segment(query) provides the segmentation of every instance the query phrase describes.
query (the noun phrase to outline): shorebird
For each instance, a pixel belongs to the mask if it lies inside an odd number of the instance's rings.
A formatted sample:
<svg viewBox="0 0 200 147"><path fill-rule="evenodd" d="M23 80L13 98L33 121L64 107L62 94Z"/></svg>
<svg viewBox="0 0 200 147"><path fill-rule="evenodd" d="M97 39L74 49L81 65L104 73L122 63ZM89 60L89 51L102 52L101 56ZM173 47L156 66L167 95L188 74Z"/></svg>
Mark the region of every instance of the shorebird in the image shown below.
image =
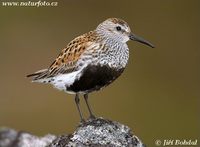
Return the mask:
<svg viewBox="0 0 200 147"><path fill-rule="evenodd" d="M136 35L132 33L130 28L128 24L123 20L118 18L109 18L98 25L96 29L80 36L72 40L61 52L51 65L47 68L26 76L29 77L33 77L32 81L35 82L52 84L56 89L62 90L70 94L75 94L75 100L76 104L80 117L81 121L84 121L83 115L80 108L79 101L80 103L79 94L83 95L91 118L95 118L95 115L92 113L91 108L88 102L88 94L94 91L98 91L107 86L120 76L124 70L128 62L129 54L129 49L126 43L130 40L137 41L141 43L145 44L153 48L154 47L151 43Z"/></svg>

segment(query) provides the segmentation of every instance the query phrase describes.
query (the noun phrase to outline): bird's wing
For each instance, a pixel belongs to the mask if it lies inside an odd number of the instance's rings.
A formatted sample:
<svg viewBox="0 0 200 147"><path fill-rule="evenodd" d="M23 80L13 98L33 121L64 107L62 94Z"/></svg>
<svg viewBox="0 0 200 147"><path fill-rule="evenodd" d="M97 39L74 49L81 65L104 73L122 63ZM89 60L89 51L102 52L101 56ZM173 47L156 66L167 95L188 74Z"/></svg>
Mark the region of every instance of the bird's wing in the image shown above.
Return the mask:
<svg viewBox="0 0 200 147"><path fill-rule="evenodd" d="M57 75L60 74L70 73L71 72L76 71L77 67L77 62L82 54L87 50L92 48L96 43L94 37L93 32L90 32L76 38L69 43L61 52L48 69L42 70L32 74L28 75L28 77L34 76L33 81L36 80L44 79L52 77ZM92 37L93 35L93 39Z"/></svg>

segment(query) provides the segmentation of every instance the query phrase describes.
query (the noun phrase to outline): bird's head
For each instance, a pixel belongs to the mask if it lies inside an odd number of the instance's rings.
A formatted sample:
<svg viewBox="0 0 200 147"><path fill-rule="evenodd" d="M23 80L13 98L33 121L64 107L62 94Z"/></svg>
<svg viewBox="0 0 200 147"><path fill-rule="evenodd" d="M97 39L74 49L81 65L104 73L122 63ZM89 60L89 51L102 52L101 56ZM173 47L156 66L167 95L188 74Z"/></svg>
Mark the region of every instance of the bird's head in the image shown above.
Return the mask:
<svg viewBox="0 0 200 147"><path fill-rule="evenodd" d="M153 48L155 46L151 44L151 43L144 39L138 36L131 32L131 30L129 26L124 20L116 18L110 18L106 20L105 21L98 25L96 29L97 31L98 32L106 37L119 41L123 43L125 43L130 40L137 41L141 43L145 44Z"/></svg>

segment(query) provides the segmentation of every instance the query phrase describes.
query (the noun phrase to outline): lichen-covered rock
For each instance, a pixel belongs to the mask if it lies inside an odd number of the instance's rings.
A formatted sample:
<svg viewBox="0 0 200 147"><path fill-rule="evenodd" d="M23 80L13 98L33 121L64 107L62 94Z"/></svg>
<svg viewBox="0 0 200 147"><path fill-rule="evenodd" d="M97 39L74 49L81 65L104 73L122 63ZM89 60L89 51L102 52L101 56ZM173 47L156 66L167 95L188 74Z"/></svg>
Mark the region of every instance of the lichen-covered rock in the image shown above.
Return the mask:
<svg viewBox="0 0 200 147"><path fill-rule="evenodd" d="M14 130L6 128L1 128L0 131L0 147L10 147L11 146L12 147L12 143L13 145L16 140L18 133Z"/></svg>
<svg viewBox="0 0 200 147"><path fill-rule="evenodd" d="M68 136L61 136L56 139L49 147L86 147L90 146L97 147L101 146L102 147L144 147L144 146L137 136L133 135L129 127L126 126L117 122L112 121L103 119L102 118L99 118L95 119L89 120L79 126L73 134Z"/></svg>
<svg viewBox="0 0 200 147"><path fill-rule="evenodd" d="M62 135L57 137L53 135L47 135L43 137L38 137L25 132L18 132L14 130L6 128L4 128L0 129L0 147L89 147L87 146L94 147L144 147L144 146L137 136L133 135L132 132L129 127L126 126L117 122L108 120L101 118L98 118L94 119L90 119L83 123L79 125L73 134L69 135Z"/></svg>
<svg viewBox="0 0 200 147"><path fill-rule="evenodd" d="M26 132L18 132L14 130L6 128L2 128L1 130L0 128L0 147L45 147L49 145L54 139L55 141L56 136L52 135L49 134L43 137L38 137L30 134Z"/></svg>

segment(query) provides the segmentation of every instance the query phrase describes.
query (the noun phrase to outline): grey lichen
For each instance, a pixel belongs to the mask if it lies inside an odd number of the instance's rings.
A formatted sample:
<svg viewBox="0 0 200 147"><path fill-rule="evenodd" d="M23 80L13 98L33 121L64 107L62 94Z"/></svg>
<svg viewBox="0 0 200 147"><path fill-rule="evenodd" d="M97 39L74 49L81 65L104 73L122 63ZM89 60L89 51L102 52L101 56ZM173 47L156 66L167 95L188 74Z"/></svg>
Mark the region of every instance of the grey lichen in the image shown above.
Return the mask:
<svg viewBox="0 0 200 147"><path fill-rule="evenodd" d="M144 147L144 146L137 136L133 135L133 134L129 127L126 126L117 122L108 120L101 118L98 118L94 119L90 119L83 123L79 125L73 134L67 135L62 135L57 137L53 135L47 135L43 137L38 137L25 132L18 132L14 130L10 129L4 128L0 130L0 147L89 147L87 146L94 147Z"/></svg>
<svg viewBox="0 0 200 147"><path fill-rule="evenodd" d="M1 128L0 131L0 147L45 147L49 145L54 139L55 141L56 136L52 135L49 134L43 137L38 137L30 134L26 132L18 132L12 129L6 128Z"/></svg>
<svg viewBox="0 0 200 147"><path fill-rule="evenodd" d="M137 136L133 135L129 127L126 126L117 122L108 120L102 118L99 118L95 119L91 119L80 125L73 134L70 135L65 137L61 135L62 139L61 140L59 139L55 140L50 146L51 147L79 147L85 147L92 146L97 147L95 146L112 147L144 147L144 146ZM67 144L63 144L62 140L65 139ZM59 146L60 144L61 142L63 146Z"/></svg>

